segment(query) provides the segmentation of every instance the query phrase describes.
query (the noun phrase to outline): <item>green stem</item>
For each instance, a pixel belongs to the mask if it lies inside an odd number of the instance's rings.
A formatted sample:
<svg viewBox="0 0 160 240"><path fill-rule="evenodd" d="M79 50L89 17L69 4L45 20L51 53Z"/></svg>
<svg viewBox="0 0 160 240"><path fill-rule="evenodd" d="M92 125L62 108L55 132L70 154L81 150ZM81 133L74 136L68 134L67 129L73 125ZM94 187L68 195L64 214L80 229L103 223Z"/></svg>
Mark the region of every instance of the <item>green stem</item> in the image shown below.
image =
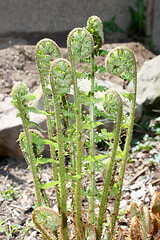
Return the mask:
<svg viewBox="0 0 160 240"><path fill-rule="evenodd" d="M91 73L91 96L94 100L94 74L95 70L94 63L94 54L95 56L97 51L102 45L104 40L103 29L103 25L100 19L96 16L92 16L87 20L87 24L86 28L90 33L92 36L93 37L95 46L94 45L94 50L91 55L91 64L92 68ZM91 164L91 189L90 208L90 223L93 224L94 222L94 204L95 186L94 171L95 166L94 165L94 161L92 161ZM93 101L90 107L91 119L92 128L91 126L90 139L90 153L91 159L94 159L94 129L93 125L94 121L94 104Z"/></svg>
<svg viewBox="0 0 160 240"><path fill-rule="evenodd" d="M49 55L46 54L50 54L56 58L60 57L60 52L58 47L55 42L49 39L44 39L40 41L39 41L36 46L36 58L39 71L40 75L41 84L43 93L43 97L44 101L45 111L49 113L50 111L50 106L48 98L49 97L46 88L46 78L47 78L49 74L49 69L51 58L49 59L47 63L43 64L44 59ZM51 117L49 114L47 117L48 134L49 140L52 140L54 135L53 132L52 122ZM61 209L60 210L61 202L59 189L57 184L55 187L55 189L59 213L60 213ZM52 165L54 180L54 181L58 181L59 180L57 168L57 164L53 162ZM55 150L54 146L50 145L50 150L51 158L55 160L56 160L56 157ZM46 74L44 74L44 73L46 70ZM47 69L48 69L47 72L46 69Z"/></svg>
<svg viewBox="0 0 160 240"><path fill-rule="evenodd" d="M17 98L17 100L21 117L23 124L24 131L26 139L28 150L28 154L29 156L31 169L33 176L35 187L36 194L38 206L40 206L42 205L41 196L41 188L39 180L37 175L36 160L33 150L32 145L31 137L28 129L28 125L24 112L22 104L19 98Z"/></svg>
<svg viewBox="0 0 160 240"><path fill-rule="evenodd" d="M117 122L116 127L114 135L114 141L113 145L112 152L108 168L107 175L105 180L103 193L102 196L100 208L99 213L98 225L97 230L97 240L100 240L101 238L103 223L103 219L105 212L106 203L108 202L109 190L111 180L112 176L112 171L116 155L118 147L119 140L121 127L122 119L122 102L121 98L117 92L113 90L108 90L106 93L106 94L111 92L116 98L117 103L118 101L118 105Z"/></svg>
<svg viewBox="0 0 160 240"><path fill-rule="evenodd" d="M128 157L130 145L131 140L132 136L133 127L134 123L134 118L136 99L137 79L137 77L136 62L133 67L133 96L131 110L129 124L128 128L126 141L124 151L124 156L122 161L120 173L119 177L118 192L118 193L115 200L114 215L112 216L111 225L111 229L108 238L108 240L112 239L114 232L115 224L117 219L119 207L122 190L124 176L126 164Z"/></svg>
<svg viewBox="0 0 160 240"><path fill-rule="evenodd" d="M122 74L122 75L124 79L128 78L129 80L133 80L133 84L132 99L131 109L128 127L126 141L123 153L123 157L119 176L118 187L118 192L116 196L115 202L114 213L112 216L111 225L110 230L108 236L108 240L112 239L113 238L115 226L118 214L120 201L122 190L124 176L126 164L128 157L133 128L134 122L134 118L136 99L137 81L137 77L136 60L134 54L129 48L125 47L117 47L109 53L109 54L106 61L107 67L109 72L114 75L118 75Z"/></svg>
<svg viewBox="0 0 160 240"><path fill-rule="evenodd" d="M52 140L53 136L53 129L52 125L51 118L50 116L47 116L47 120L48 130L49 140ZM59 189L58 184L57 186L56 184L55 189L57 200L58 210L60 214L61 211L61 201ZM53 162L52 165L53 171L54 181L59 181L58 173L57 168L57 164ZM50 150L51 158L55 160L56 158L55 150L54 146L50 145ZM45 103L45 106L46 110L46 112L49 106L48 99L47 100Z"/></svg>
<svg viewBox="0 0 160 240"><path fill-rule="evenodd" d="M50 80L54 102L55 117L56 121L57 137L58 150L59 164L60 183L61 187L61 209L62 221L62 225L63 239L66 240L68 239L67 234L67 214L66 197L67 197L66 192L66 184L65 167L63 153L63 136L61 122L61 111L57 94L55 88L54 80L53 79L54 77L52 73L52 66L51 64L50 73Z"/></svg>
<svg viewBox="0 0 160 240"><path fill-rule="evenodd" d="M80 232L82 233L82 228L81 209L81 175L82 157L82 135L81 116L81 108L80 104L78 100L78 90L76 74L74 62L71 58L72 71L73 75L74 82L73 80L74 90L75 105L76 113L76 129L78 137L77 144L77 158L76 171L76 175L80 176L79 177L76 181L76 210L77 224Z"/></svg>
<svg viewBox="0 0 160 240"><path fill-rule="evenodd" d="M45 204L46 206L51 208L51 206L47 195L45 189L41 189L41 193Z"/></svg>
<svg viewBox="0 0 160 240"><path fill-rule="evenodd" d="M95 187L94 170L94 161L92 161L91 164L91 192L90 209L91 213L90 214L90 223L93 224L94 222L94 197ZM91 124L92 124L90 136L90 153L92 160L94 157L94 129L93 125L94 121L94 104L92 101L91 107L91 111L90 109L91 115ZM92 68L91 77L91 97L94 98L94 52L92 52L91 57L91 64Z"/></svg>
<svg viewBox="0 0 160 240"><path fill-rule="evenodd" d="M75 160L75 153L74 146L75 145L71 144L70 143L69 148L71 160L72 175L74 176L76 173L76 168L75 170L76 165ZM73 195L74 196L75 185L75 181L76 180L72 179L72 197L73 213L74 211L74 199ZM62 96L62 100L63 108L68 111L70 110L67 107L67 103L65 95ZM66 117L66 121L67 129L70 129L71 127L71 120L67 115Z"/></svg>
<svg viewBox="0 0 160 240"><path fill-rule="evenodd" d="M82 28L77 28L72 30L68 36L67 41L67 45L71 64L72 68L73 83L74 89L74 98L75 102L76 118L76 132L78 137L77 142L77 154L76 173L77 177L76 182L76 211L77 233L77 239L78 239L82 238L83 234L82 227L81 204L81 177L82 155L82 132L81 111L81 105L79 99L79 93L77 81L77 77L75 65L75 61L79 61L83 58L90 56L93 50L93 43L94 45L93 39L90 33L86 30Z"/></svg>

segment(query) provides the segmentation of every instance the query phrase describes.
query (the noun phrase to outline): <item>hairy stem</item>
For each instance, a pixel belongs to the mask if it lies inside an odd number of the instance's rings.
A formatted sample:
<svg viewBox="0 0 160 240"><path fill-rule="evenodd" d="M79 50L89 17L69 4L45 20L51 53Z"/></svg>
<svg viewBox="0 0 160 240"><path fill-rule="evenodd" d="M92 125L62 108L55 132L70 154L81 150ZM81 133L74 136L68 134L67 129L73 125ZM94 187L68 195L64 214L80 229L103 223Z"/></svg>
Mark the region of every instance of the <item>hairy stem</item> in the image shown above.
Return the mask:
<svg viewBox="0 0 160 240"><path fill-rule="evenodd" d="M56 43L53 41L49 39L43 39L37 43L36 48L36 59L40 75L41 84L43 93L44 103L45 108L46 112L50 113L50 107L47 89L47 84L48 84L47 80L49 73L49 69L51 60L52 60L49 54L52 55L53 58L57 58L60 57L60 52L58 47ZM49 140L52 140L53 138L53 130L51 117L49 114L47 117L48 134ZM57 164L54 162L52 163L53 171L54 181L58 181L59 180L57 168ZM58 187L58 185L56 185L55 188L57 199L58 208L59 212L61 211L60 207L61 203L60 194ZM52 159L56 160L56 157L55 150L54 146L50 145L50 149L51 157Z"/></svg>
<svg viewBox="0 0 160 240"><path fill-rule="evenodd" d="M59 105L57 96L55 94L53 95L54 101L55 113L56 121L57 137L58 149L59 165L59 169L61 188L61 208L62 220L62 224L63 238L66 239L67 239L67 215L66 198L66 186L65 169L63 153L63 137L61 123L61 117L60 119L61 111ZM52 88L53 93L54 92L54 88L53 84L51 84Z"/></svg>
<svg viewBox="0 0 160 240"><path fill-rule="evenodd" d="M91 194L92 192L90 203L90 210L91 212L90 217L90 221L92 225L94 222L94 198L95 186L94 167L94 163L92 160L91 164ZM93 99L94 97L94 54L92 51L91 58L92 69L91 76L91 95ZM90 154L92 159L94 158L94 131L93 124L91 128L90 139ZM91 124L95 123L94 122L94 103L92 102L90 110L91 116Z"/></svg>
<svg viewBox="0 0 160 240"><path fill-rule="evenodd" d="M133 80L133 84L132 99L131 109L128 127L127 131L127 135L124 149L123 153L123 157L119 176L118 187L118 193L116 196L115 202L114 213L112 216L111 225L110 231L108 235L108 240L112 239L114 233L115 225L117 219L120 201L122 190L124 176L126 164L128 157L133 128L134 122L134 117L136 100L137 80L137 75L136 60L134 54L129 48L125 47L118 47L113 50L112 50L108 56L106 61L107 67L109 72L114 75L118 75L121 74L121 76L125 79L129 80Z"/></svg>
<svg viewBox="0 0 160 240"><path fill-rule="evenodd" d="M68 239L67 232L67 211L66 200L67 196L66 191L66 177L64 159L63 153L64 149L63 145L64 139L62 131L62 117L61 119L62 111L60 105L60 103L58 97L59 96L64 93L63 92L65 88L65 90L69 89L72 82L72 78L71 77L72 75L70 63L67 60L59 58L59 59L53 61L50 68L50 82L52 90L52 94L54 102L55 115L57 134L58 153L59 161L59 172L60 176L61 194L61 205L62 225L63 239Z"/></svg>
<svg viewBox="0 0 160 240"><path fill-rule="evenodd" d="M69 148L71 160L72 173L70 173L74 176L76 173L76 169L75 154L74 145L73 143L69 145ZM75 181L76 180L72 179L72 197L73 213L75 208L74 205L74 195L75 185ZM63 108L68 111L70 110L67 107L67 103L65 95L62 96L62 100ZM71 120L67 115L66 117L66 121L67 129L70 129L71 127Z"/></svg>
<svg viewBox="0 0 160 240"><path fill-rule="evenodd" d="M75 107L76 113L76 130L78 138L77 143L77 151L76 174L78 177L76 181L76 209L77 227L78 225L77 234L77 239L81 238L80 234L81 232L83 237L82 226L81 204L81 177L82 155L82 132L81 111L81 106L80 102L78 98L79 93L78 88L77 77L75 65L75 61L79 61L82 58L86 57L91 54L91 53L93 49L93 40L91 35L84 29L78 28L73 30L72 30L69 35L67 41L67 45L71 63L72 69L73 80L74 92Z"/></svg>
<svg viewBox="0 0 160 240"><path fill-rule="evenodd" d="M81 174L82 156L82 134L81 117L81 108L80 104L78 100L78 89L76 76L75 71L75 69L72 61L71 60L72 64L73 73L74 85L74 97L75 101L76 117L76 129L78 137L77 144L77 151L76 168L76 173L79 177L76 181L76 211L77 221L78 227L80 232L82 232L82 227L81 210Z"/></svg>
<svg viewBox="0 0 160 240"><path fill-rule="evenodd" d="M103 193L102 194L101 203L99 213L98 225L97 230L97 240L100 240L101 238L103 223L103 219L105 212L105 208L108 201L109 192L109 188L112 176L112 172L115 159L118 147L119 140L121 127L122 117L122 108L123 110L122 104L122 100L120 96L116 91L112 90L108 90L106 93L106 95L110 95L112 100L114 97L117 104L117 120L116 127L114 135L114 141L111 155L107 173L105 180ZM110 104L109 100L107 104Z"/></svg>
<svg viewBox="0 0 160 240"><path fill-rule="evenodd" d="M21 113L21 117L23 124L23 126L25 134L28 147L28 151L30 162L32 172L35 185L35 187L37 199L38 206L41 206L42 205L41 196L41 188L40 183L38 179L36 165L36 160L33 152L31 139L30 136L30 132L29 134L27 123L24 115L23 114L23 110L22 110L23 108L20 101L19 100L19 105Z"/></svg>
<svg viewBox="0 0 160 240"><path fill-rule="evenodd" d="M102 45L104 41L103 30L103 25L100 19L96 16L92 16L88 19L86 29L89 31L93 38L94 42L94 50L91 55L91 97L94 98L94 75L95 71L94 62L94 56L95 56L97 51ZM90 223L93 224L94 222L94 194L95 190L94 169L94 163L92 160L91 164L91 189L90 208ZM94 103L93 101L90 107L91 121L91 126L90 139L90 154L92 159L94 158L94 129L93 125L94 121Z"/></svg>
<svg viewBox="0 0 160 240"><path fill-rule="evenodd" d="M19 113L19 117L20 116L22 120L25 137L27 146L27 150L28 160L30 161L30 165L33 176L35 187L36 194L38 206L40 206L42 205L41 194L41 188L39 180L37 175L36 160L33 150L31 137L28 127L29 129L29 122L30 124L29 117L29 112L27 109L27 102L28 102L27 98L29 95L29 90L26 85L21 83L22 82L18 82L14 87L11 94L13 98L12 102L14 106L18 109Z"/></svg>

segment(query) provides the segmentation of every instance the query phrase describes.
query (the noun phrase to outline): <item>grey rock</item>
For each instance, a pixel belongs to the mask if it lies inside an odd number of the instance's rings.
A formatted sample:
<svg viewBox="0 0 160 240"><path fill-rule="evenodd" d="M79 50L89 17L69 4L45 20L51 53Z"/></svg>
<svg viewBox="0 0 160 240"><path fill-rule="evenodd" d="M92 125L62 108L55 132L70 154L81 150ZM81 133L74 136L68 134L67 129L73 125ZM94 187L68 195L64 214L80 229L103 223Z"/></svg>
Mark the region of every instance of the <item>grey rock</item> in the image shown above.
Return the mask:
<svg viewBox="0 0 160 240"><path fill-rule="evenodd" d="M143 115L149 115L154 113L154 111L159 111L160 109L160 54L152 59L145 62L138 73L137 79L138 77L137 92L137 104L143 107ZM132 83L131 82L128 86L127 90L130 91L132 87Z"/></svg>
<svg viewBox="0 0 160 240"><path fill-rule="evenodd" d="M21 131L23 131L21 119L16 117L17 111L11 103L12 98L10 97L6 97L5 98L3 94L0 94L0 104L1 102L0 109L0 156L6 156L16 158L22 158L23 156L18 143L17 140ZM47 130L45 116L32 113L31 112L30 117L31 121L33 121L40 125L43 130Z"/></svg>
<svg viewBox="0 0 160 240"><path fill-rule="evenodd" d="M107 80L101 80L96 78L95 81L98 85L103 86L109 89L111 88L115 90L121 94L121 97L123 92L127 92L127 91L123 89L121 85L115 83ZM143 109L141 104L137 102L136 104L135 113L135 121L136 123L139 122L142 116L142 111ZM85 91L89 91L90 89L90 81L89 81L86 79L81 79L83 80L79 81L79 86L81 90ZM126 99L122 97L123 98L124 106L123 106L125 114L130 112L130 102L126 101ZM95 92L95 97L99 98L103 98L105 94L105 92L97 92L96 94ZM103 107L101 103L98 103L97 106L99 110L103 110ZM110 125L108 126L109 120L105 123L105 126L108 130ZM132 91L132 89L130 86L130 91Z"/></svg>

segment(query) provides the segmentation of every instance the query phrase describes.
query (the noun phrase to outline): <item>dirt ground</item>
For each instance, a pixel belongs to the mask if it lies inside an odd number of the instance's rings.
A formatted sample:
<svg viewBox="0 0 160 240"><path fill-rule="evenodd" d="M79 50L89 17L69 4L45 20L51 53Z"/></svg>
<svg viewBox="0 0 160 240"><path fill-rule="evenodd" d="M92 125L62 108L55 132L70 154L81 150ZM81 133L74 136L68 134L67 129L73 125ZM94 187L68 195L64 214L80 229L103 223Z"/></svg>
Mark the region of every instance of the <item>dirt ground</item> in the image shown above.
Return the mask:
<svg viewBox="0 0 160 240"><path fill-rule="evenodd" d="M0 239L35 240L40 240L41 238L39 234L35 229L31 220L31 214L35 203L34 186L31 173L23 159L16 160L18 159L0 158L0 225ZM130 161L127 165L125 176L120 212L121 217L119 221L122 232L122 228L128 231L128 221L125 215L127 214L122 212L127 209L129 204L133 201L137 202L139 205L144 204L149 205L153 191L160 190L160 170L159 166L152 161L146 161L146 159L154 160L154 156L159 153L160 147L160 140L159 135L153 137L155 138L150 149L145 148L137 152L131 152L130 157ZM0 93L7 96L16 82L21 80L27 84L31 91L33 91L38 87L40 82L37 69L35 62L34 50L35 46L30 45L14 45L14 46L0 50ZM141 44L136 42L130 42L125 44L135 52L137 60L138 68L142 67L143 62L156 56ZM46 181L52 180L52 171L50 166L44 166L42 177ZM108 79L111 81L122 84L122 80L117 77L112 77L106 73L96 76L102 79ZM96 184L98 186L103 184L103 180L101 172L96 172ZM50 189L48 193L52 202L53 206L56 202L54 190ZM105 49L111 49L121 44L113 43L115 44L106 44L102 47ZM61 48L62 57L68 58L67 52L67 48ZM9 187L11 198L8 198L2 194ZM97 56L96 61L98 65L104 64L104 57L100 59ZM112 208L112 204L108 207L108 211ZM124 239L120 234L118 239ZM158 237L154 239L160 239Z"/></svg>
<svg viewBox="0 0 160 240"><path fill-rule="evenodd" d="M27 85L32 92L39 86L40 82L39 78L38 71L35 61L35 51L34 53L35 46L31 45L14 45L14 46L0 50L0 93L5 94L9 94L13 86L17 81L21 81L27 84ZM124 45L130 47L134 52L136 56L137 60L138 70L145 61L154 57L155 55L144 47L143 45L137 42L131 42L127 43L123 43L117 44L118 43L110 44L105 44L102 49L111 49L115 47L120 45ZM102 74L97 74L96 77L103 80L107 79L117 83L122 84L122 80L118 77L109 75L107 72ZM105 56L103 57L96 57L95 62L98 66L104 64ZM68 59L68 53L66 48L61 48L61 56ZM81 68L85 65L82 63L77 65Z"/></svg>

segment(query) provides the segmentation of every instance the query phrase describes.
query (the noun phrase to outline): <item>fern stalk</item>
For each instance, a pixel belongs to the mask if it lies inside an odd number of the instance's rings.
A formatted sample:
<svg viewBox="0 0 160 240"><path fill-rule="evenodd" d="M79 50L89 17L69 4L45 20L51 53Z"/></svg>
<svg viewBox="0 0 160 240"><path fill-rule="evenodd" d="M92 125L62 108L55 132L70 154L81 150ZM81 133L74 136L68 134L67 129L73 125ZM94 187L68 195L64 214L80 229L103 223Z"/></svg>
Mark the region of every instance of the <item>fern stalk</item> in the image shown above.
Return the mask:
<svg viewBox="0 0 160 240"><path fill-rule="evenodd" d="M94 222L94 200L95 184L95 180L94 171L95 173L94 166L94 161L92 161L91 164L91 193L90 208L91 213L90 214L90 221L92 225ZM94 130L93 126L94 120L94 104L92 101L91 107L91 111L90 109L91 115L91 125L90 140L90 154L92 159L94 159ZM94 52L92 52L91 57L92 70L91 75L91 97L94 98Z"/></svg>
<svg viewBox="0 0 160 240"><path fill-rule="evenodd" d="M77 61L90 55L93 49L93 41L92 37L87 30L81 28L77 28L73 30L72 30L68 36L67 43L68 50L72 68L73 83L74 89L75 111L76 109L76 130L78 138L77 141L77 149L76 170L76 175L78 176L76 180L76 210L77 232L77 239L79 239L83 236L82 227L81 203L81 177L82 155L82 132L81 111L81 105L79 99L78 100L79 94L78 87L76 70L75 65L75 61Z"/></svg>
<svg viewBox="0 0 160 240"><path fill-rule="evenodd" d="M33 151L32 146L32 142L30 136L30 134L28 130L28 124L22 111L23 108L20 101L19 102L19 108L21 112L21 117L23 124L23 126L25 134L28 147L28 151L30 162L32 172L35 185L35 187L37 199L38 206L41 206L42 205L41 196L41 191L40 189L41 187L37 176L36 161Z"/></svg>
<svg viewBox="0 0 160 240"><path fill-rule="evenodd" d="M76 111L76 129L78 137L77 144L77 151L76 168L76 175L78 175L78 179L76 181L76 206L77 224L80 232L82 232L82 227L81 210L81 175L82 157L82 133L81 116L81 112L80 114L81 109L80 102L79 104L78 97L78 89L77 82L74 65L72 63L73 76L74 82L73 80L74 90L75 107Z"/></svg>
<svg viewBox="0 0 160 240"><path fill-rule="evenodd" d="M62 222L62 226L63 240L68 239L67 232L67 204L66 206L67 195L66 190L67 192L66 185L66 176L64 160L63 151L64 153L64 145L63 147L64 137L62 131L62 109L61 109L59 100L58 96L59 96L64 93L62 92L68 90L66 89L70 89L70 86L72 82L71 73L71 68L70 64L67 60L60 58L56 60L55 60L51 63L50 72L50 82L52 90L52 94L54 102L55 118L56 121L57 139L58 148L59 166L60 183L61 187L61 210Z"/></svg>
<svg viewBox="0 0 160 240"><path fill-rule="evenodd" d="M49 102L47 88L47 84L50 82L47 79L49 75L49 69L51 60L52 60L49 54L53 57L55 58L59 58L60 56L60 52L58 47L56 43L50 39L43 39L37 43L36 48L36 59L40 75L41 84L43 93L44 104L46 112L49 113L50 111L50 106ZM47 118L48 134L49 140L52 140L53 136L53 130L51 117L52 116L48 115L45 117ZM58 187L58 185L56 185L55 188L56 195L57 197L57 201L59 213L60 213L61 209L60 208L61 203L60 194ZM54 161L52 164L53 171L54 181L58 181L59 180L57 168L57 165ZM55 160L56 158L55 150L54 146L50 145L50 150L51 158Z"/></svg>
<svg viewBox="0 0 160 240"><path fill-rule="evenodd" d="M108 201L109 193L109 189L112 176L112 172L115 159L118 147L119 140L121 127L122 119L122 108L123 110L122 104L122 100L120 96L116 91L109 89L106 93L107 98L105 99L107 100L105 104L111 104L109 100L110 97L111 101L114 99L116 103L117 113L117 120L116 127L114 135L114 141L112 149L112 151L109 163L108 168L107 174L105 179L104 188L102 195L100 208L99 213L98 225L97 230L97 240L100 240L101 238L103 223L103 219L105 212L105 208ZM106 106L105 109L107 112ZM109 107L111 107L110 105Z"/></svg>
<svg viewBox="0 0 160 240"><path fill-rule="evenodd" d="M72 173L73 177L76 173L76 168L75 155L74 144L72 143L73 144L69 144L69 148L71 161ZM72 179L72 185L71 183L72 189L72 199L73 213L75 208L74 205L74 195L75 185L75 181L76 180ZM67 105L66 96L64 95L62 96L62 100L63 108L68 111L70 110L67 107ZM67 129L70 129L71 127L71 120L67 115L66 117L66 121Z"/></svg>
<svg viewBox="0 0 160 240"><path fill-rule="evenodd" d="M39 180L37 175L36 160L33 150L31 138L30 133L28 127L30 122L29 119L27 107L27 98L29 91L26 85L20 82L18 82L14 87L11 94L13 98L12 102L14 106L18 109L19 113L20 118L21 117L26 140L28 155L30 162L31 169L33 176L35 187L36 194L38 206L40 206L42 205L41 194L41 188Z"/></svg>
<svg viewBox="0 0 160 240"><path fill-rule="evenodd" d="M61 187L61 212L60 212L62 215L62 223L63 239L68 239L67 234L67 216L66 197L66 186L65 169L63 153L63 137L61 123L61 116L60 118L61 112L56 94L53 95L54 100L55 114L56 122L57 138L58 148L59 166L60 181ZM52 83L51 84L51 85L53 93L54 93L54 87ZM52 76L51 74L51 78L52 80Z"/></svg>
<svg viewBox="0 0 160 240"><path fill-rule="evenodd" d="M104 41L103 29L103 25L100 19L96 16L92 16L87 20L87 24L86 29L89 31L93 38L95 46L94 45L94 50L91 54L91 96L94 100L94 87L95 75L94 56L96 55L97 51L102 45ZM95 178L94 174L95 170L94 171L95 166L94 165L94 161L92 161L91 164L91 189L90 208L90 223L93 224L94 222L94 204L95 186ZM92 159L94 159L94 129L93 125L94 121L94 103L93 101L90 107L91 121L90 144L90 154Z"/></svg>
<svg viewBox="0 0 160 240"><path fill-rule="evenodd" d="M106 60L106 64L109 72L114 75L119 75L120 73L122 77L130 81L133 80L133 85L132 98L131 109L128 127L127 131L127 135L124 149L123 153L123 157L119 176L118 187L118 194L116 195L114 211L114 214L112 215L110 232L109 232L108 236L108 240L112 239L114 233L115 225L117 219L120 201L122 190L124 176L126 164L128 157L133 128L134 122L134 117L136 100L137 80L137 72L136 61L135 56L131 49L130 49L126 47L117 47L109 53Z"/></svg>

